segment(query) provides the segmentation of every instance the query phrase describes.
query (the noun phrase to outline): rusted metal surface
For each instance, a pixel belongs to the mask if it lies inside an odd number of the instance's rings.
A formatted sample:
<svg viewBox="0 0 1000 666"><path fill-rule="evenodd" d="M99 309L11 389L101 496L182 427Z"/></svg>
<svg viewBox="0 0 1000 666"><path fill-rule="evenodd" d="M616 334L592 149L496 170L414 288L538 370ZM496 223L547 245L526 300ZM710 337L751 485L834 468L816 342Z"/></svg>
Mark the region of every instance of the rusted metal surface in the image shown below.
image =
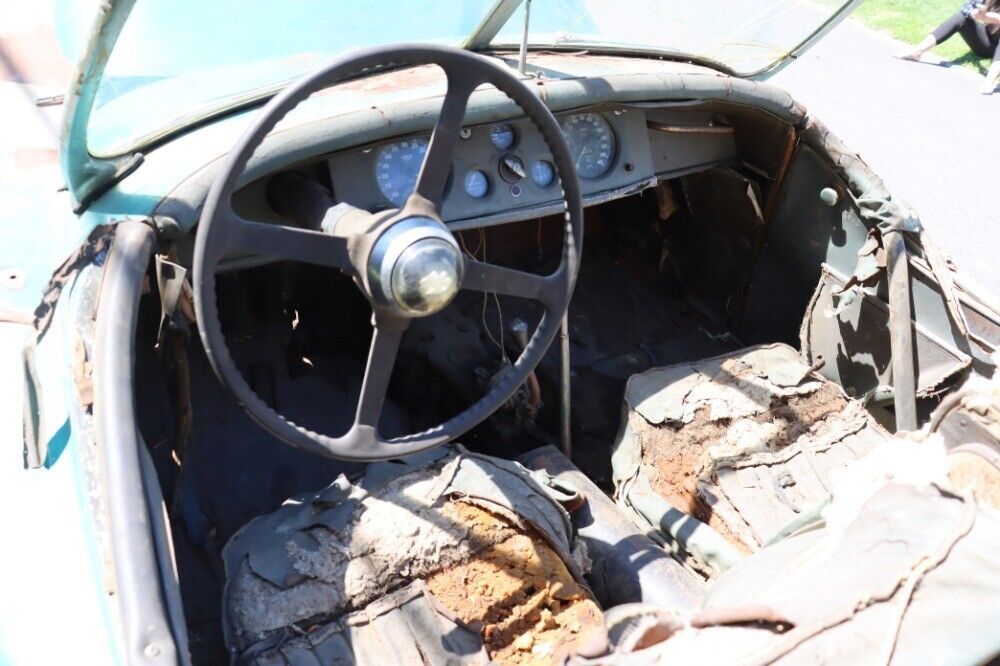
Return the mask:
<svg viewBox="0 0 1000 666"><path fill-rule="evenodd" d="M785 143L773 182L768 189L764 207L764 218L766 224L773 220L774 210L783 187L787 172L793 158L798 141L798 133L789 125L786 129Z"/></svg>
<svg viewBox="0 0 1000 666"><path fill-rule="evenodd" d="M735 128L731 126L719 125L711 125L702 126L669 124L648 120L646 124L648 129L661 132L683 134L710 134L725 135L735 133Z"/></svg>
<svg viewBox="0 0 1000 666"><path fill-rule="evenodd" d="M84 244L65 259L52 275L32 318L32 324L35 330L26 344L23 352L26 394L26 406L24 416L24 463L27 468L41 467L47 459L47 438L42 432L42 392L36 369L36 351L40 341L49 329L63 290L79 273L83 268L92 264L103 265L114 235L114 226L102 225L93 230ZM84 369L78 369L82 376Z"/></svg>

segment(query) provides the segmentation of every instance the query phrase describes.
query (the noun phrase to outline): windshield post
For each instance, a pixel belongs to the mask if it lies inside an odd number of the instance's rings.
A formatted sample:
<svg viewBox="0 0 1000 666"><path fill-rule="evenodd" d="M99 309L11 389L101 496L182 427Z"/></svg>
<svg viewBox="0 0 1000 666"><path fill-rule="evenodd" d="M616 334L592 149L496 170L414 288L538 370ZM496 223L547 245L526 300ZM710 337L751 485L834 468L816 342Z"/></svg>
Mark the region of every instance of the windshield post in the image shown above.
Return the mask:
<svg viewBox="0 0 1000 666"><path fill-rule="evenodd" d="M466 49L476 51L486 48L520 6L524 0L497 0L478 26L465 40L461 46Z"/></svg>
<svg viewBox="0 0 1000 666"><path fill-rule="evenodd" d="M66 97L61 139L61 166L66 185L74 203L74 213L81 213L113 184L133 171L141 162L141 157L127 155L114 159L97 159L90 154L87 144L87 132L99 85L109 58L136 0L107 0L102 2L85 48L77 65Z"/></svg>

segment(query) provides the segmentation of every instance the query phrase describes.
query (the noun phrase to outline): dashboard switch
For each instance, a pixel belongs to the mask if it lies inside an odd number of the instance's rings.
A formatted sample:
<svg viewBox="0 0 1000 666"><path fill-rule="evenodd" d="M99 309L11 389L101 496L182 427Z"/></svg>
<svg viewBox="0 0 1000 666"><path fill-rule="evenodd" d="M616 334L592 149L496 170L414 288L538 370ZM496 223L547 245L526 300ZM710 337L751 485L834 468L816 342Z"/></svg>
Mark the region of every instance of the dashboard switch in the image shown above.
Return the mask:
<svg viewBox="0 0 1000 666"><path fill-rule="evenodd" d="M502 178L509 183L515 183L521 180L527 175L524 164L520 158L512 154L508 154L501 158L499 166L499 171Z"/></svg>

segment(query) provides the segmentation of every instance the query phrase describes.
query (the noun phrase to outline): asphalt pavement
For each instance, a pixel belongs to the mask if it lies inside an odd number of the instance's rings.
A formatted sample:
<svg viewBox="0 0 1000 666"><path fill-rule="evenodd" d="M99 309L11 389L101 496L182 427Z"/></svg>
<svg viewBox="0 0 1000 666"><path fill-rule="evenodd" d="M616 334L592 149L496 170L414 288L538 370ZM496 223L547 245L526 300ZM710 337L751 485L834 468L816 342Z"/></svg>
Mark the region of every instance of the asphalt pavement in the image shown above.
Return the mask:
<svg viewBox="0 0 1000 666"><path fill-rule="evenodd" d="M908 62L893 58L905 45L849 19L833 30L824 39L769 81L789 92L823 122L881 176L894 196L912 204L935 243L949 254L961 271L992 294L1000 293L1000 91L988 96L977 93L980 78L975 72L956 65Z"/></svg>

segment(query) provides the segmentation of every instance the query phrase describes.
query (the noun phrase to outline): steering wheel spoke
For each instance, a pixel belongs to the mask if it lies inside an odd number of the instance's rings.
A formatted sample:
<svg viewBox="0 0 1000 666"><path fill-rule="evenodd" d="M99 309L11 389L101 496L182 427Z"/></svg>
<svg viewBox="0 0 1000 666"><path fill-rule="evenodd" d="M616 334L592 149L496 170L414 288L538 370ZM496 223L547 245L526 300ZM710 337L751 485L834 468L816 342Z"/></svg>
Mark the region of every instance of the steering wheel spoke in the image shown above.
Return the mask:
<svg viewBox="0 0 1000 666"><path fill-rule="evenodd" d="M472 259L466 257L465 272L462 285L463 289L486 292L535 300L550 308L554 307L558 300L558 287L563 283L559 271L547 277Z"/></svg>
<svg viewBox="0 0 1000 666"><path fill-rule="evenodd" d="M482 80L473 76L472 72L454 69L446 70L448 81L448 87L439 117L434 129L418 176L415 193L429 201L439 210L444 196L444 191L451 168L452 159L462 126L468 102L472 93Z"/></svg>
<svg viewBox="0 0 1000 666"><path fill-rule="evenodd" d="M409 323L407 319L383 314L376 312L375 323L368 360L358 402L355 420L355 427L366 426L377 431L379 418L382 411L401 341Z"/></svg>
<svg viewBox="0 0 1000 666"><path fill-rule="evenodd" d="M251 254L273 262L290 260L344 270L350 268L347 239L318 231L250 220L234 215L227 245L227 254Z"/></svg>

